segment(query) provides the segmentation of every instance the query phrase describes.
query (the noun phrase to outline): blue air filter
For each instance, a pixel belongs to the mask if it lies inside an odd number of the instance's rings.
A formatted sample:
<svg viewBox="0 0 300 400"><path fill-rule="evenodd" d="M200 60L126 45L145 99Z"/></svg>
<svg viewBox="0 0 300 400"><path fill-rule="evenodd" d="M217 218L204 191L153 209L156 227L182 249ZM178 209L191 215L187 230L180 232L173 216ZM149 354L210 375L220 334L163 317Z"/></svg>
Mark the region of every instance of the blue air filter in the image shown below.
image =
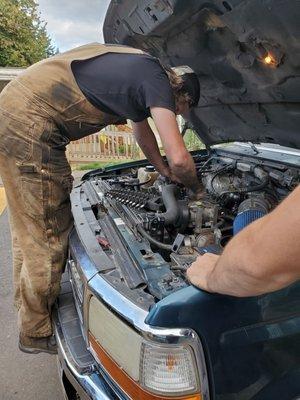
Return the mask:
<svg viewBox="0 0 300 400"><path fill-rule="evenodd" d="M238 233L248 225L258 219L267 214L260 210L251 209L253 210L249 210L239 213L241 214L238 214L234 221L233 226L233 234L235 235Z"/></svg>
<svg viewBox="0 0 300 400"><path fill-rule="evenodd" d="M241 203L238 210L238 214L235 219L233 223L233 234L235 235L238 233L248 225L258 219L264 216L268 213L270 207L268 203L264 198L249 198Z"/></svg>

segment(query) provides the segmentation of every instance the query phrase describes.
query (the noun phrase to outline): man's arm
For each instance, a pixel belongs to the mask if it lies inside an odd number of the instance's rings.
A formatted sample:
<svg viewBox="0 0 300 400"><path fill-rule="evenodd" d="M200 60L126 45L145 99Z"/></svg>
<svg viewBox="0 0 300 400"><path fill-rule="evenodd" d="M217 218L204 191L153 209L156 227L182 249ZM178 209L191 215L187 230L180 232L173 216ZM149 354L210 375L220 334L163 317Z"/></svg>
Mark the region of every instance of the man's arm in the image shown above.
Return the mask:
<svg viewBox="0 0 300 400"><path fill-rule="evenodd" d="M207 291L241 297L254 296L278 290L287 286L300 279L300 187L298 187L271 213L251 224L230 241L221 256L209 254L199 257L187 271L187 276L193 284Z"/></svg>
<svg viewBox="0 0 300 400"><path fill-rule="evenodd" d="M147 120L139 122L132 122L133 132L138 143L144 154L148 160L156 169L161 175L168 177L170 176L170 172L169 168L163 159L160 153L155 136Z"/></svg>
<svg viewBox="0 0 300 400"><path fill-rule="evenodd" d="M195 193L201 190L201 186L197 177L195 165L193 159L186 148L182 137L180 133L175 115L173 112L167 109L158 107L151 107L151 114L160 136L172 174L185 186L190 189Z"/></svg>

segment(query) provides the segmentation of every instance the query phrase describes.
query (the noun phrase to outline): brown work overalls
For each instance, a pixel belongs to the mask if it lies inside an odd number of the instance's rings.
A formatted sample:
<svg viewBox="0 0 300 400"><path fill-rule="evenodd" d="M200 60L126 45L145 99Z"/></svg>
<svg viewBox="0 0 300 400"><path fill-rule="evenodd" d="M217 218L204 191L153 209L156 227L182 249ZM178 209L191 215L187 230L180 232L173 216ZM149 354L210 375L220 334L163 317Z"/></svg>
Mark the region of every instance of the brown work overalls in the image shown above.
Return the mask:
<svg viewBox="0 0 300 400"><path fill-rule="evenodd" d="M95 44L83 46L40 62L27 69L23 74L6 86L0 96L0 172L5 188L9 210L13 245L13 257L15 296L15 304L19 311L18 317L20 332L25 335L33 337L41 337L51 335L52 331L50 314L52 305L59 292L61 273L66 260L68 235L72 227L72 219L69 196L72 186L71 170L65 155L65 146L68 142L98 131L107 125L121 122L119 118L102 112L89 102L78 87L71 70L71 63L76 60L86 60L109 52L120 53L141 53L140 50L119 46Z"/></svg>

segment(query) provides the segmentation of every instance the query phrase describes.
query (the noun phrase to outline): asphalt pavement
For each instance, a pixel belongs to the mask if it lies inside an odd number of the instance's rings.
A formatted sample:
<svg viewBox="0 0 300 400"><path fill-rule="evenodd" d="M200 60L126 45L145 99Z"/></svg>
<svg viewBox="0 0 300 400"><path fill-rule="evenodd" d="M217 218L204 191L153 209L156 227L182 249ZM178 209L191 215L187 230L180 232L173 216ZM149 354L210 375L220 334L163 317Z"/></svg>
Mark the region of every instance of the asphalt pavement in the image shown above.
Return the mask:
<svg viewBox="0 0 300 400"><path fill-rule="evenodd" d="M19 351L18 344L17 313L13 306L12 264L11 241L8 220L8 215L3 196L3 191L1 179L0 180L0 400L63 400L62 392L58 376L56 356L51 356L46 354L28 355Z"/></svg>
<svg viewBox="0 0 300 400"><path fill-rule="evenodd" d="M63 400L63 397L58 376L56 360L56 356L51 356L46 354L28 355L19 351L18 344L17 313L13 307L12 268L12 259L10 233L8 223L7 209L0 215L0 319L1 323L0 334L0 400Z"/></svg>
<svg viewBox="0 0 300 400"><path fill-rule="evenodd" d="M11 241L6 204L2 183L0 177L0 400L63 400L62 392L58 376L56 356L51 356L46 354L28 355L19 351L18 342L17 313L13 306L12 263ZM86 172L76 171L73 174L75 179L74 184L79 184L82 175Z"/></svg>

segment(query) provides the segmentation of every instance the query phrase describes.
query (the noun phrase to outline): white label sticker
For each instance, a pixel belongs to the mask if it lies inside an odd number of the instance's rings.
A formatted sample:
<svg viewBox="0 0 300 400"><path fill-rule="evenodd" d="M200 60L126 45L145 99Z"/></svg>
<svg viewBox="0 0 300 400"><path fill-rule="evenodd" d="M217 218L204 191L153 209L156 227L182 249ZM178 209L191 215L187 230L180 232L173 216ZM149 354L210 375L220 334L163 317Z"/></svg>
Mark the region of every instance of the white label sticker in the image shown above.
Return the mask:
<svg viewBox="0 0 300 400"><path fill-rule="evenodd" d="M120 218L115 218L114 220L115 224L119 226L120 225L125 225L124 221Z"/></svg>

